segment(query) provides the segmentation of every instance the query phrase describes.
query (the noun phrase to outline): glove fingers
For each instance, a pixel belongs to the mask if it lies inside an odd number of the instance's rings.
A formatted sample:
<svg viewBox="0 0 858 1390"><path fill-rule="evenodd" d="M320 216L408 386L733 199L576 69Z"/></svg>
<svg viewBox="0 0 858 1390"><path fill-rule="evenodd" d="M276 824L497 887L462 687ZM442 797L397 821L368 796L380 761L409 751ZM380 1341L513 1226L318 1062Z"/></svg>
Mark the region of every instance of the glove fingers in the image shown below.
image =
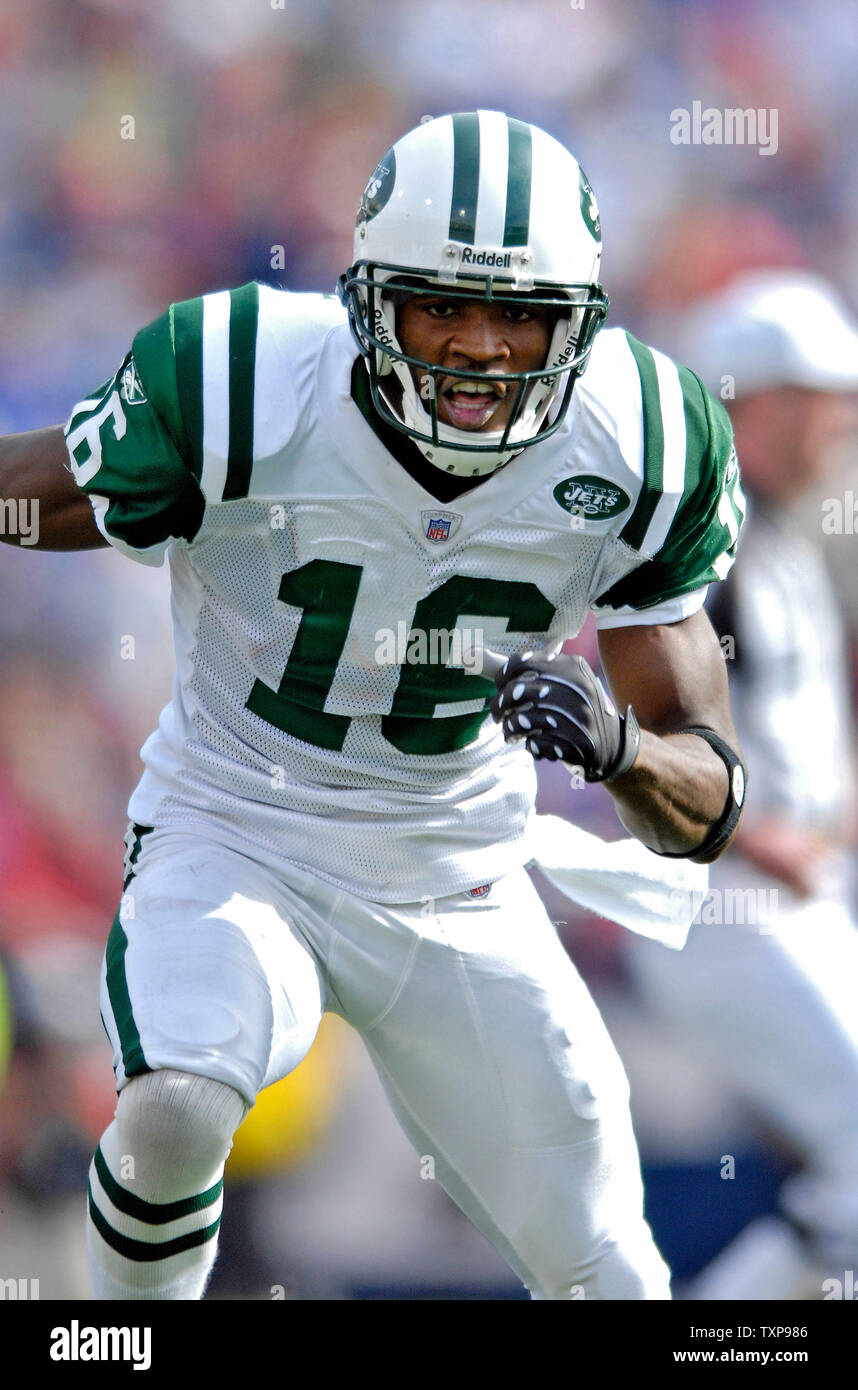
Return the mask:
<svg viewBox="0 0 858 1390"><path fill-rule="evenodd" d="M508 741L518 738L535 738L563 749L561 756L566 760L590 765L597 752L597 742L588 730L583 729L560 711L555 712L540 706L527 709L518 709L504 717L502 725L504 736Z"/></svg>
<svg viewBox="0 0 858 1390"><path fill-rule="evenodd" d="M508 659L495 678L495 682L499 689L522 672L532 670L531 661L539 661L539 658L534 658L531 653L520 654L514 653Z"/></svg>

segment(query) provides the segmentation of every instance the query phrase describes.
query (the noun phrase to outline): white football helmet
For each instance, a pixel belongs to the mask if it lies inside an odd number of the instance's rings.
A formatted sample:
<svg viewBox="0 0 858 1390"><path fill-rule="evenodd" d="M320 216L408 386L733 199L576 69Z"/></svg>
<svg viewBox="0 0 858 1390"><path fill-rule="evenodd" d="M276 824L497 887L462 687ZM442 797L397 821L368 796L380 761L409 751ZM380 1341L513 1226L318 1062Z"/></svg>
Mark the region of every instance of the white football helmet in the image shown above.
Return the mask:
<svg viewBox="0 0 858 1390"><path fill-rule="evenodd" d="M593 192L577 161L560 143L540 129L497 112L483 110L428 119L398 141L377 166L361 198L356 221L354 263L337 284L360 350L367 361L373 402L382 419L414 440L429 462L449 473L475 477L495 471L521 450L553 434L566 415L575 379L584 370L596 331L608 313L608 301L598 282L601 247L599 218ZM437 294L441 288L445 296L521 305L523 295L531 306L560 308L545 364L537 371L503 374L505 384L517 383L516 398L504 429L468 432L438 420L437 385L448 369L404 355L397 338L396 309L404 294ZM495 383L500 374L456 369L456 378ZM419 391L411 369L417 367L424 387Z"/></svg>

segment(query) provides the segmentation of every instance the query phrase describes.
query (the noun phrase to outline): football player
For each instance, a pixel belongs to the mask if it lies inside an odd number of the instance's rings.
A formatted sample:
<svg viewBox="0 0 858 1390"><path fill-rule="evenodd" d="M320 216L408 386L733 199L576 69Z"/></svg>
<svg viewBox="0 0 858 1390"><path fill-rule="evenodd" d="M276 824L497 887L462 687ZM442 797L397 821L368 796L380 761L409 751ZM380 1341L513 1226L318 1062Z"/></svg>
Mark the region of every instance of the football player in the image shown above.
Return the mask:
<svg viewBox="0 0 858 1390"><path fill-rule="evenodd" d="M113 1049L119 1104L91 1165L87 1225L96 1298L200 1298L215 1256L224 1164L234 1132L261 1089L289 1072L307 1054L324 1010L338 1012L361 1033L402 1126L453 1198L505 1257L535 1298L667 1299L669 1275L646 1227L625 1076L602 1023L522 867L534 795L534 758L561 759L607 788L627 829L659 854L711 861L733 836L743 789L721 652L702 605L708 585L730 570L743 506L728 417L691 374L619 329L601 330L608 303L599 285L600 223L593 191L572 155L542 130L492 110L428 120L396 143L374 171L358 207L354 259L334 295L291 294L253 283L176 305L138 334L118 373L75 407L66 426L2 441L0 473L4 496L39 497L42 547L73 549L108 543L134 560L171 564L176 656L174 697L142 751L145 773L131 800L124 897L106 947L101 1008ZM594 609L613 701L584 661L557 654Z"/></svg>

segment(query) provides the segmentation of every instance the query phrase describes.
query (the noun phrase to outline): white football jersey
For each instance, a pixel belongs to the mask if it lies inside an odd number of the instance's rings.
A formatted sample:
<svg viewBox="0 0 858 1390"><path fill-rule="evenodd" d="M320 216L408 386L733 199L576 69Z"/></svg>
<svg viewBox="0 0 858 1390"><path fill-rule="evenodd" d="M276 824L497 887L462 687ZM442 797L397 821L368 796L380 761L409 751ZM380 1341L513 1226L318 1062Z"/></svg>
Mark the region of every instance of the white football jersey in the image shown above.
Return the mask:
<svg viewBox="0 0 858 1390"><path fill-rule="evenodd" d="M507 746L488 712L495 685L477 669L480 645L501 653L556 649L578 631L591 608L601 626L677 621L701 606L708 582L724 577L732 562L743 506L728 418L691 373L619 330L601 330L562 429L453 501L440 505L381 443L345 310L333 296L294 294L253 284L177 305L140 333L115 377L73 410L66 432L72 468L108 541L134 559L171 565L176 661L174 696L142 751L145 770L128 809L137 824L197 831L266 861L294 863L360 896L387 903L443 896L489 882L523 861L535 786L532 758L521 746Z"/></svg>

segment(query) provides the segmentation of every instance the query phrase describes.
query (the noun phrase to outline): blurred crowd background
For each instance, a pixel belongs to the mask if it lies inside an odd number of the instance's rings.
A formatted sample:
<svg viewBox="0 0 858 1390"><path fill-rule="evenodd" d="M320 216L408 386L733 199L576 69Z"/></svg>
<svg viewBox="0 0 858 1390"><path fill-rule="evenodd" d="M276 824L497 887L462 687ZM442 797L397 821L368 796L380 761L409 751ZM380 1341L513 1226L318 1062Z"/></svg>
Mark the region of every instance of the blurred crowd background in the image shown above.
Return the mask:
<svg viewBox="0 0 858 1390"><path fill-rule="evenodd" d="M350 260L354 211L366 178L392 141L426 115L485 105L544 126L576 153L596 190L604 236L603 276L613 318L648 342L669 347L672 323L699 296L752 266L809 266L827 275L853 305L858 301L858 31L854 0L511 0L210 0L46 0L35 6L0 0L0 432L24 430L65 420L73 403L114 372L136 330L173 301L256 278L291 289L329 290ZM0 1277L39 1277L41 1297L87 1297L82 1214L87 1162L114 1106L110 1053L97 1012L97 966L120 893L125 804L139 774L138 750L169 695L172 669L166 577L107 553L29 555L0 546L0 957L5 965L9 1046L0 1098ZM333 1019L302 1070L266 1098L231 1159L214 1295L309 1297L519 1295L516 1280L446 1199L399 1136L358 1043ZM633 1040L635 1109L653 1221L666 1252L686 1277L767 1201L792 1161L750 1117L706 1086L640 1022L617 928L552 902L566 942L620 1037ZM670 112L698 100L705 106L776 108L779 149L672 144ZM855 539L834 537L826 548L851 633L858 629L858 567L849 561ZM748 1155L747 1182L719 1185L703 1177L712 1147ZM611 837L619 832L607 795L597 791L576 799L573 812ZM855 482L855 444L844 451L835 493ZM805 507L808 528L819 530L819 505Z"/></svg>

